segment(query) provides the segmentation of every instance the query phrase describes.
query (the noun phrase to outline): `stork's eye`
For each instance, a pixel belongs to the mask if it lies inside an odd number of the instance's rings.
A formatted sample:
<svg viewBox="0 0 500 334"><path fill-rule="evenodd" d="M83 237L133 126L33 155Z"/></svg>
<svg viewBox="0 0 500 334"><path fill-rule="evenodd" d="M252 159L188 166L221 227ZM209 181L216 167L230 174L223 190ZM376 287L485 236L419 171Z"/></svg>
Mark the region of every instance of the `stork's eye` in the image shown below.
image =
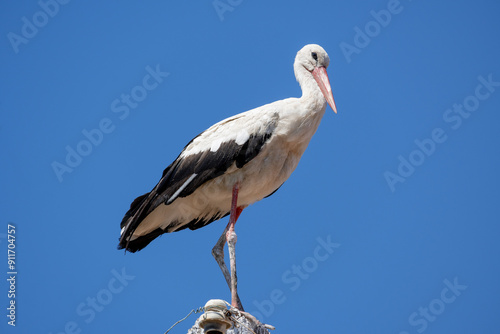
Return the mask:
<svg viewBox="0 0 500 334"><path fill-rule="evenodd" d="M317 53L316 52L312 52L311 54L313 59L317 61L318 60Z"/></svg>

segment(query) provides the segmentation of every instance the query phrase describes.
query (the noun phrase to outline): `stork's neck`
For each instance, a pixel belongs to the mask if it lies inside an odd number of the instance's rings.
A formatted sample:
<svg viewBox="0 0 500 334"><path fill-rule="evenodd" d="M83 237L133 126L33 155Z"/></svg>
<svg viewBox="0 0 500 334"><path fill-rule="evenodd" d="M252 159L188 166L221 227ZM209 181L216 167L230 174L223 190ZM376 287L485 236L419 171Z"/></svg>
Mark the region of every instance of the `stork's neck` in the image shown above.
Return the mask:
<svg viewBox="0 0 500 334"><path fill-rule="evenodd" d="M318 85L311 72L310 72L300 64L294 64L295 75L298 82L302 90L302 95L300 99L304 105L308 107L309 111L314 112L319 112L323 113L325 111L327 103Z"/></svg>

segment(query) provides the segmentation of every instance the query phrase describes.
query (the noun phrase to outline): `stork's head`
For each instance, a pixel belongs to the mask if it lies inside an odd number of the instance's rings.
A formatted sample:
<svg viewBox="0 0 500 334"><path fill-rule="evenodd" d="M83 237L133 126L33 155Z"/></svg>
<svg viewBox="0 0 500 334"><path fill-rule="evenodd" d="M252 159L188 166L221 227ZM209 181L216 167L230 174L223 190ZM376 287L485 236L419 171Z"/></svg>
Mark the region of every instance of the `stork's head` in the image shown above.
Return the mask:
<svg viewBox="0 0 500 334"><path fill-rule="evenodd" d="M325 99L335 113L337 112L328 76L326 70L330 61L329 57L325 50L320 46L316 44L309 44L305 46L297 53L294 64L297 78L298 78L297 67L301 68L302 67L312 74Z"/></svg>

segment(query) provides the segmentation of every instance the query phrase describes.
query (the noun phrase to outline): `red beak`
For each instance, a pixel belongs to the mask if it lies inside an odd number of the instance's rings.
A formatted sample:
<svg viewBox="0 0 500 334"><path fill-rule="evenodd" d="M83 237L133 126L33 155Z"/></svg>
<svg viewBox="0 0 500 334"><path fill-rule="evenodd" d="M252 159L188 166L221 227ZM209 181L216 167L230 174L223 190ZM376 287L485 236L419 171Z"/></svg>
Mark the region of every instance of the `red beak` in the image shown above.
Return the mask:
<svg viewBox="0 0 500 334"><path fill-rule="evenodd" d="M335 113L337 113L337 112L329 80L326 70L327 69L323 66L319 67L316 67L312 72L313 76L317 83L321 91L327 102Z"/></svg>

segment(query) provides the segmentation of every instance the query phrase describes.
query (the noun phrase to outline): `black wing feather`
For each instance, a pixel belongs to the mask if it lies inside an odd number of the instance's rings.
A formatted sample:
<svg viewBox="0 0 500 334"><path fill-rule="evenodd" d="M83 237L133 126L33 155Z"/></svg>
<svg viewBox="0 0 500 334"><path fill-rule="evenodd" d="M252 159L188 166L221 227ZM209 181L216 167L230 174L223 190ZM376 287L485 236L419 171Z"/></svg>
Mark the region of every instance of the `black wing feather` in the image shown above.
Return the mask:
<svg viewBox="0 0 500 334"><path fill-rule="evenodd" d="M143 220L157 207L163 203L167 204L168 201L177 191L194 173L198 174L176 197L185 197L191 194L204 183L221 175L233 164L240 168L257 156L271 136L277 123L269 123L262 134L254 134L242 145L238 145L234 140L223 142L215 152L209 151L204 151L181 158L182 154L178 156L176 160L163 171L162 177L152 191L135 199L121 222L121 228L125 228L119 242L118 249L124 249L134 252L143 248L158 236L169 231L158 228L146 235L130 240L134 232ZM175 231L187 228L194 230L204 226L227 215L229 213L222 213L209 219L195 219ZM184 149L191 143L193 139Z"/></svg>

